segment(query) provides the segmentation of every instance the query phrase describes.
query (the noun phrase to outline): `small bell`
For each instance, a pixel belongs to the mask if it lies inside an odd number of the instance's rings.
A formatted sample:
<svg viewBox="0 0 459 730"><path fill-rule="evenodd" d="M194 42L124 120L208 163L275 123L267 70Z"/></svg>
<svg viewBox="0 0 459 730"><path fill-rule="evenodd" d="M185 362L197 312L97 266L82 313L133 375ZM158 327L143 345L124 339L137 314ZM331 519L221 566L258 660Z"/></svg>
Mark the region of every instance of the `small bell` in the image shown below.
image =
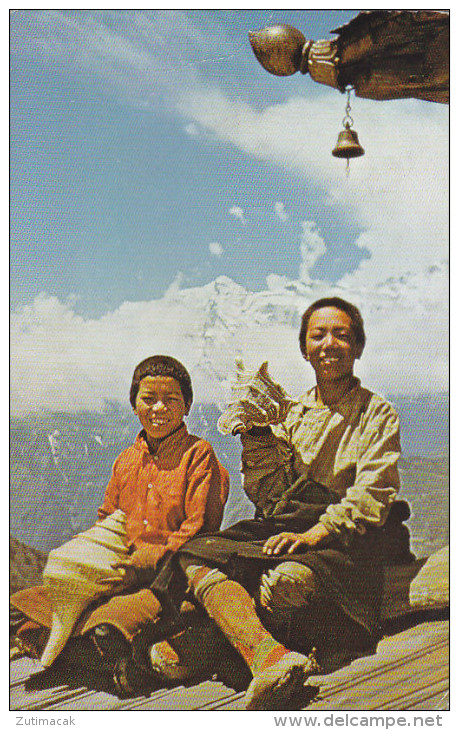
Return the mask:
<svg viewBox="0 0 459 730"><path fill-rule="evenodd" d="M359 157L365 154L365 151L359 142L357 132L350 128L348 121L345 125L345 129L339 133L337 143L331 154L338 158L344 158L349 159Z"/></svg>
<svg viewBox="0 0 459 730"><path fill-rule="evenodd" d="M359 143L357 132L352 129L353 120L350 114L351 109L350 100L351 87L347 87L347 102L345 110L346 114L343 120L344 130L339 133L337 143L335 147L332 151L332 155L338 158L343 158L347 160L346 170L346 174L349 174L349 159L356 158L365 154L365 150Z"/></svg>

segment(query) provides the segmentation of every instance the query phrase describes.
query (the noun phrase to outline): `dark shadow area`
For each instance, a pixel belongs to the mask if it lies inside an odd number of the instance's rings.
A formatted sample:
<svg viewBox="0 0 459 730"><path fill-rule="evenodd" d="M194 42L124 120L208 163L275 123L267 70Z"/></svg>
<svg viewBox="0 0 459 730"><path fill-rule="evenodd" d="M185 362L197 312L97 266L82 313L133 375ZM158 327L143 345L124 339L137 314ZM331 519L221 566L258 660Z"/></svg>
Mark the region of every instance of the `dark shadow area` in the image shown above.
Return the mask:
<svg viewBox="0 0 459 730"><path fill-rule="evenodd" d="M322 605L320 620L314 611L306 619L303 611L301 616L291 616L289 622L277 627L270 626L277 638L283 641L292 649L307 654L315 647L322 674L329 674L348 665L355 660L375 653L377 642L368 640L368 635L331 605L327 606ZM184 681L158 682L155 677L146 673L140 677L132 677L131 685L136 688L131 697L148 697L156 691L179 686L192 687L204 681L215 680L236 692L244 692L253 678L241 657L214 625L211 634L214 660L203 671ZM107 693L120 699L128 697L118 691L111 671L82 660L81 648L73 653L67 648L51 667L31 676L25 683L26 692L30 692L66 686L70 691L79 689ZM390 637L422 623L449 620L449 607L442 609L422 610L385 622L382 637ZM291 701L290 710L297 710L305 707L319 697L320 687L306 685ZM199 651L207 636L206 631L201 632L201 645L194 635L193 652Z"/></svg>
<svg viewBox="0 0 459 730"><path fill-rule="evenodd" d="M31 676L25 683L25 688L27 692L55 688L64 685L70 689L77 689L82 688L116 695L113 679L108 672L96 672L89 670L84 667L58 666L53 666Z"/></svg>
<svg viewBox="0 0 459 730"><path fill-rule="evenodd" d="M421 610L392 619L385 622L383 628L383 636L391 636L423 623L429 622L450 620L450 608L448 606L440 609Z"/></svg>

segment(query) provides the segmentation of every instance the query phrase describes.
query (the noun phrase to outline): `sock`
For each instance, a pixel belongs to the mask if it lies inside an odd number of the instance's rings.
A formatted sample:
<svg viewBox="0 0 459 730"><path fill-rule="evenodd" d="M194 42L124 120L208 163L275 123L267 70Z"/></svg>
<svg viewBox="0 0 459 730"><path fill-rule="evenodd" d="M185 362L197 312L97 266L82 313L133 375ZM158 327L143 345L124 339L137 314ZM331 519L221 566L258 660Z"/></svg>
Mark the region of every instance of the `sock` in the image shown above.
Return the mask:
<svg viewBox="0 0 459 730"><path fill-rule="evenodd" d="M194 676L197 672L196 667L185 662L181 658L173 645L173 639L161 641L157 643L150 648L149 654L152 668L156 672L163 682L171 682L184 681Z"/></svg>
<svg viewBox="0 0 459 730"><path fill-rule="evenodd" d="M197 631L189 628L175 636L157 643L152 646L149 651L151 664L154 670L165 680L174 681L192 678L204 673L210 666L209 653L205 644L206 635L205 631L199 635Z"/></svg>
<svg viewBox="0 0 459 730"><path fill-rule="evenodd" d="M252 598L242 585L234 581L226 579L215 584L204 595L202 601L208 613L214 620L221 630L245 661L253 675L264 671L277 662L290 651L274 639L262 624L256 612ZM198 590L195 584L193 589Z"/></svg>
<svg viewBox="0 0 459 730"><path fill-rule="evenodd" d="M268 669L282 659L287 654L291 651L275 640L273 637L269 636L261 641L256 648L254 654L251 666L251 669L254 675L258 674Z"/></svg>

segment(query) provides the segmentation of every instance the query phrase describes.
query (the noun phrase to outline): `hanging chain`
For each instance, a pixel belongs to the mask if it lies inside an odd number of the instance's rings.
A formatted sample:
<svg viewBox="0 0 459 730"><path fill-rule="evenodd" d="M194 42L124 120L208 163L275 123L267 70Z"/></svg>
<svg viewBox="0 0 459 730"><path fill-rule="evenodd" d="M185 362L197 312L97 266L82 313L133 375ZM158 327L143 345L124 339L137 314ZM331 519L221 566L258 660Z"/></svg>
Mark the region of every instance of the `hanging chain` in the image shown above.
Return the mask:
<svg viewBox="0 0 459 730"><path fill-rule="evenodd" d="M347 101L345 109L345 116L342 121L343 127L347 129L352 127L354 122L353 118L350 114L351 110L350 96L353 87L349 86L346 90L347 92Z"/></svg>
<svg viewBox="0 0 459 730"><path fill-rule="evenodd" d="M346 90L347 94L347 102L345 108L345 116L343 119L343 125L345 129L350 129L353 125L354 121L350 113L351 111L351 105L350 101L351 93L353 86L348 86ZM346 166L345 171L346 177L349 177L350 171L350 162L349 158L346 158Z"/></svg>

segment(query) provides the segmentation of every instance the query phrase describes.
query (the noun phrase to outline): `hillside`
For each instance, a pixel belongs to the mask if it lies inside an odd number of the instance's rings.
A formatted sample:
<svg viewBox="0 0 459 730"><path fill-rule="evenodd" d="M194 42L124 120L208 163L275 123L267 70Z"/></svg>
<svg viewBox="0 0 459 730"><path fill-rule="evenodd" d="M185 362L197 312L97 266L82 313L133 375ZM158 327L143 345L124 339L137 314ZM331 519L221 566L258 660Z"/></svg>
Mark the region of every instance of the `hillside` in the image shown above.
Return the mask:
<svg viewBox="0 0 459 730"><path fill-rule="evenodd" d="M24 545L10 536L10 593L41 583L41 575L46 562L46 554Z"/></svg>
<svg viewBox="0 0 459 730"><path fill-rule="evenodd" d="M13 538L39 551L47 552L93 524L116 456L133 441L138 429L137 422L130 411L115 404L108 404L103 413L89 412L70 413L50 412L11 419L10 482L10 531ZM439 453L447 454L446 428L447 412L444 396L440 394L436 401L430 395L428 404L421 398L392 399L401 414L403 430L410 433L411 453L401 460L402 496L410 502L412 509L411 526L415 550L419 556L428 554L448 542L448 457ZM224 437L217 430L215 425L220 412L215 404L194 404L188 420L189 430L211 441L219 458L229 471L231 480L231 493L225 512L223 526L253 515L253 507L244 494L241 485L239 439ZM428 405L430 416L428 428L425 418L418 418ZM430 444L435 446L435 451L423 451L430 433Z"/></svg>
<svg viewBox="0 0 459 730"><path fill-rule="evenodd" d="M402 485L401 494L410 504L412 513L409 524L412 535L413 549L418 557L426 556L439 549L449 542L449 456L441 456L437 458L415 457L400 460L400 473Z"/></svg>

